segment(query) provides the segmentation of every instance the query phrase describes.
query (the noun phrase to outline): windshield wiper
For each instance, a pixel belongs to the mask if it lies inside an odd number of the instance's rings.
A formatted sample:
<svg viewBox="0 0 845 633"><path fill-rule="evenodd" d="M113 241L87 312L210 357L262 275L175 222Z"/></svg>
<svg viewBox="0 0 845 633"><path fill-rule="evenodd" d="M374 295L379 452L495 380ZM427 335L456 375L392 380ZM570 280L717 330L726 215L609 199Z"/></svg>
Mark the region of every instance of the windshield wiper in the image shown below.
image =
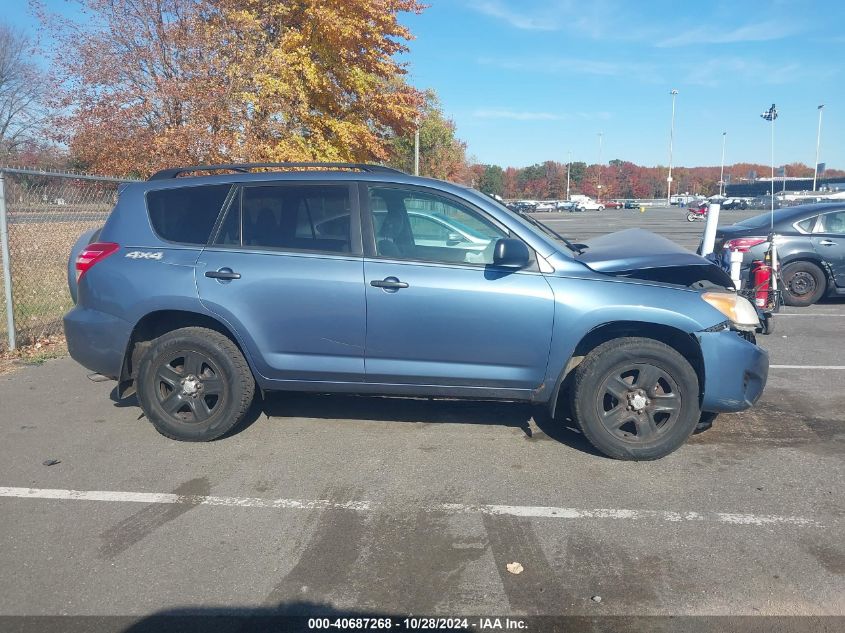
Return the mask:
<svg viewBox="0 0 845 633"><path fill-rule="evenodd" d="M529 222L543 231L548 235L563 242L568 248L577 254L583 254L584 249L580 247L585 245L576 245L549 227L529 215L521 215L521 217L529 221Z"/></svg>

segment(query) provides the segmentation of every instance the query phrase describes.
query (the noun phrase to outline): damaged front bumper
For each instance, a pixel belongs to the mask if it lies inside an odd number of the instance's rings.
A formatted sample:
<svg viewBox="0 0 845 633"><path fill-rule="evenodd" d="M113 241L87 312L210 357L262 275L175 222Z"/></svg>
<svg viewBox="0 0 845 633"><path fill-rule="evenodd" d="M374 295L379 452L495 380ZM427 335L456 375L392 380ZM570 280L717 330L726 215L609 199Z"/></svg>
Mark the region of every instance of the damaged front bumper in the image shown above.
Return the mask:
<svg viewBox="0 0 845 633"><path fill-rule="evenodd" d="M701 406L701 411L712 412L735 412L744 410L752 406L760 397L766 384L769 365L768 352L742 337L739 333L728 329L719 331L711 332L706 331L694 333L699 342L704 363L705 383Z"/></svg>

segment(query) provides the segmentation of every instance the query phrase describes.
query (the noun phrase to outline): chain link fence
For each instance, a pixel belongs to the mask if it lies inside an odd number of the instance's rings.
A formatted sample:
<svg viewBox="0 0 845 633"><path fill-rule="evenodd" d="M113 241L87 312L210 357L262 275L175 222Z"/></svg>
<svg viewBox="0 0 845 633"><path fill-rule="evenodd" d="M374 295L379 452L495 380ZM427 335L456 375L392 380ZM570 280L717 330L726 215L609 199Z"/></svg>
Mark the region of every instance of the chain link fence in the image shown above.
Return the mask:
<svg viewBox="0 0 845 633"><path fill-rule="evenodd" d="M115 203L122 180L103 177L0 167L0 262L3 272L0 276L0 351L36 343L62 333L62 316L73 306L67 283L67 266L71 248L84 231L102 226Z"/></svg>

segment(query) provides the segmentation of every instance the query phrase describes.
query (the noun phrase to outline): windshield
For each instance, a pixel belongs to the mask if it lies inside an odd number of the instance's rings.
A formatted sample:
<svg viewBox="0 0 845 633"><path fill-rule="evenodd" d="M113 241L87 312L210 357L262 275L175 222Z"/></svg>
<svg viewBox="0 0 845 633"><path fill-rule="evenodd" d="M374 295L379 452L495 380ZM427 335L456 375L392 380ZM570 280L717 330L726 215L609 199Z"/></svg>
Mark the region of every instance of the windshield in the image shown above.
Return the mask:
<svg viewBox="0 0 845 633"><path fill-rule="evenodd" d="M509 215L526 221L538 229L547 236L558 242L562 242L568 249L577 254L580 254L584 251L566 238L544 224L527 214L521 215L517 214L495 199L474 189L470 190L481 196L497 206L501 210L505 212Z"/></svg>

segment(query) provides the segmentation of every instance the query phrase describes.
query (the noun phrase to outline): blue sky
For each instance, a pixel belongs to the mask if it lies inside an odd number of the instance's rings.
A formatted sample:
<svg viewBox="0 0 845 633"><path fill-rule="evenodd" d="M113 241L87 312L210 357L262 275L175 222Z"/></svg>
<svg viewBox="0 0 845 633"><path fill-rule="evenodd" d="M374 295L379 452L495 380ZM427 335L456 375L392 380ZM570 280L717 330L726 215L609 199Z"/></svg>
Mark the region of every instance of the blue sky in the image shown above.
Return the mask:
<svg viewBox="0 0 845 633"><path fill-rule="evenodd" d="M430 7L420 15L401 18L417 36L403 60L408 63L411 82L419 88L435 88L471 155L480 161L519 166L547 160L583 160L590 163L599 161L599 133L603 134L602 161L619 158L647 165L667 164L671 107L670 89L677 89L674 154L675 165L718 165L723 131L728 131L726 162L770 162L769 127L758 115L773 103L777 104L775 163L814 162L818 104L825 103L821 159L832 167L845 168L845 3L833 0L744 0L706 2L643 0L428 0ZM6 0L4 19L25 29L35 29L25 0ZM66 12L64 0L47 0L48 7Z"/></svg>
<svg viewBox="0 0 845 633"><path fill-rule="evenodd" d="M775 102L780 113L776 123L775 162L814 162L818 104L825 103L821 159L831 166L845 167L845 4L839 0L771 2L749 0L728 2L577 0L432 0L424 14L405 19L417 36L407 57L413 84L436 89L471 153L481 161L520 166L548 159L566 161L570 149L574 160L599 161L598 132L603 132L603 160L621 158L648 165L667 164L671 110L670 89L677 89L674 164L718 166L721 155L721 132L728 131L726 161L770 162L770 131L758 114Z"/></svg>

